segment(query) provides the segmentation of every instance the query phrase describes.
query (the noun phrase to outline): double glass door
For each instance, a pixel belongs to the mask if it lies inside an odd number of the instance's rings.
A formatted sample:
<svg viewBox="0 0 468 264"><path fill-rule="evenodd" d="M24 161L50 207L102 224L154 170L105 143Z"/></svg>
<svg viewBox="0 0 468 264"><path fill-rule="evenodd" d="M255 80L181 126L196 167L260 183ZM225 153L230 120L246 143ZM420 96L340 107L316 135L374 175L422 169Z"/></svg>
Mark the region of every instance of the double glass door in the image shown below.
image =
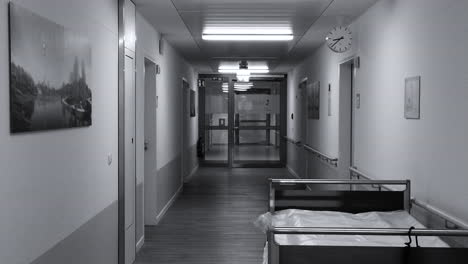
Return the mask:
<svg viewBox="0 0 468 264"><path fill-rule="evenodd" d="M285 163L285 147L284 140L281 140L285 132L285 114L286 108L285 95L286 91L285 78L258 79L250 81L247 87L245 83L239 84L233 76L208 75L200 75L199 90L199 130L204 152L201 158L203 165L238 167L282 167Z"/></svg>

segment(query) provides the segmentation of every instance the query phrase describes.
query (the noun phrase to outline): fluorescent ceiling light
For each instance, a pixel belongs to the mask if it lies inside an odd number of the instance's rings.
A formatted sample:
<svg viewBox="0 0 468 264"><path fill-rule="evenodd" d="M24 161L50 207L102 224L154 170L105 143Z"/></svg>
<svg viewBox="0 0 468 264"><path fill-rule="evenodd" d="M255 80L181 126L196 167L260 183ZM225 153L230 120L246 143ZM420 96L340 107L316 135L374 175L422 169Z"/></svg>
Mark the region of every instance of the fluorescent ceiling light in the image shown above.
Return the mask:
<svg viewBox="0 0 468 264"><path fill-rule="evenodd" d="M237 69L219 69L218 71L219 73L232 74L236 74L240 71L237 67ZM251 74L254 73L260 73L258 74L265 73L269 73L269 70L267 69L264 70L260 69L248 69L248 70Z"/></svg>
<svg viewBox="0 0 468 264"><path fill-rule="evenodd" d="M281 74L254 74L256 75L252 75L249 77L254 78L284 78L285 76Z"/></svg>
<svg viewBox="0 0 468 264"><path fill-rule="evenodd" d="M214 41L289 41L293 40L294 36L291 34L203 34L202 37L203 40Z"/></svg>
<svg viewBox="0 0 468 264"><path fill-rule="evenodd" d="M220 65L218 69L219 73L234 74L236 74L238 78L242 76L248 77L252 74L262 74L269 73L269 67L266 65L254 65L250 66L246 69L240 69L239 66L231 65ZM243 81L247 82L250 80L240 80Z"/></svg>
<svg viewBox="0 0 468 264"><path fill-rule="evenodd" d="M251 83L241 83L243 84L239 83L238 85L237 83L233 86L236 88L248 88L253 87L253 84Z"/></svg>
<svg viewBox="0 0 468 264"><path fill-rule="evenodd" d="M214 27L212 26L204 29L203 34L210 35L227 35L225 34L232 35L292 35L293 33L289 26L269 27L253 27L249 26L237 27Z"/></svg>
<svg viewBox="0 0 468 264"><path fill-rule="evenodd" d="M260 65L254 66L256 65L249 66L248 69L239 69L239 66L234 66L222 65L217 69L222 70L235 70L237 71L242 70L246 71L259 70L269 70L269 67L265 65L264 66Z"/></svg>

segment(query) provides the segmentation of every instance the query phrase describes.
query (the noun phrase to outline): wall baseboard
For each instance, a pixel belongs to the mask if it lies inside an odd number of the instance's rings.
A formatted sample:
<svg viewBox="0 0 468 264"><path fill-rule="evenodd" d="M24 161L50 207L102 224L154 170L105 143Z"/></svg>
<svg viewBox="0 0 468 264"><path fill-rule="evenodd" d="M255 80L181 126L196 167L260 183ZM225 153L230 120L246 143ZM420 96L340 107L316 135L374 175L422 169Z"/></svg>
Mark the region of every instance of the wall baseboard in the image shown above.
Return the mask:
<svg viewBox="0 0 468 264"><path fill-rule="evenodd" d="M302 178L288 165L286 165L286 167L288 170L295 178L300 179Z"/></svg>
<svg viewBox="0 0 468 264"><path fill-rule="evenodd" d="M184 178L184 183L188 183L192 178L195 174L199 168L199 164L197 164L192 170L188 176Z"/></svg>
<svg viewBox="0 0 468 264"><path fill-rule="evenodd" d="M157 216L155 225L158 225L161 220L165 215L169 209L173 204L176 200L180 194L183 188L183 184L182 184L173 196Z"/></svg>
<svg viewBox="0 0 468 264"><path fill-rule="evenodd" d="M140 251L144 244L145 238L144 234L139 240L136 245L136 253L138 253Z"/></svg>

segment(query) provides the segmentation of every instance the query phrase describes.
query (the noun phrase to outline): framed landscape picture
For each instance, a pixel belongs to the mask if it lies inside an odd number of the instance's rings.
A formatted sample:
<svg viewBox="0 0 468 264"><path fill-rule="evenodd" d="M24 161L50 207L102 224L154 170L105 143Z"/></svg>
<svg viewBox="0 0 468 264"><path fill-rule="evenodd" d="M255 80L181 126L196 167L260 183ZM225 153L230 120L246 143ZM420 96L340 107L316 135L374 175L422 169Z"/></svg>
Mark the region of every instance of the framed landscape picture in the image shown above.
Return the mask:
<svg viewBox="0 0 468 264"><path fill-rule="evenodd" d="M92 73L91 46L89 39L77 33L14 3L10 2L9 7L10 73L10 129L12 133L27 132L77 127L92 126L92 92L90 86L90 74Z"/></svg>

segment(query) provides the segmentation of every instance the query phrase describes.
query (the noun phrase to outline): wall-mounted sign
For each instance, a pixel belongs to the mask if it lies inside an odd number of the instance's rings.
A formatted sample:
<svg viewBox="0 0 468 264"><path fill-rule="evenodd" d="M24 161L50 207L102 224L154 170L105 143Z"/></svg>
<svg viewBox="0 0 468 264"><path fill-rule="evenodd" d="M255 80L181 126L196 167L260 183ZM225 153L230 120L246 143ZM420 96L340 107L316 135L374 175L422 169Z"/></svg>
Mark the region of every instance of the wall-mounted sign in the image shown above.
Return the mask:
<svg viewBox="0 0 468 264"><path fill-rule="evenodd" d="M406 119L420 119L420 84L421 76L414 76L416 77L405 78L405 92L404 111Z"/></svg>

